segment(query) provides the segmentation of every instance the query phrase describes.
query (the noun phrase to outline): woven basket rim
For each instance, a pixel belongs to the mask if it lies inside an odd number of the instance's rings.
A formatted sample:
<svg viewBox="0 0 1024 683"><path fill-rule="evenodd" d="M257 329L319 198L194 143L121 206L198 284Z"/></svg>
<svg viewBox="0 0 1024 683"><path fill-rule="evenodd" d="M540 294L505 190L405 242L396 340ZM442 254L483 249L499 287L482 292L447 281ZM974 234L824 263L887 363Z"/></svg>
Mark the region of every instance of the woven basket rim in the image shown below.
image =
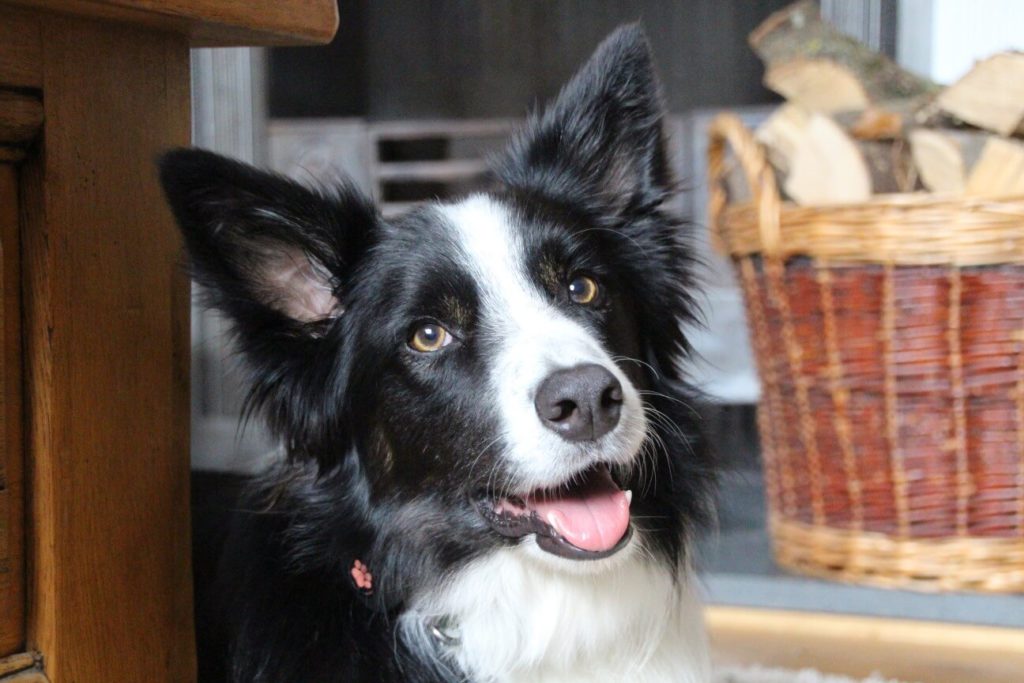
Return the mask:
<svg viewBox="0 0 1024 683"><path fill-rule="evenodd" d="M773 169L769 165L764 148L737 116L726 113L715 117L709 130L710 218L718 249L734 257L758 254L783 260L800 255L835 264L957 265L971 266L1024 263L1024 195L992 197L961 196L921 192L877 195L862 203L840 203L818 206L801 206L781 199ZM725 187L727 148L731 148L751 188L752 200L730 206Z"/></svg>
<svg viewBox="0 0 1024 683"><path fill-rule="evenodd" d="M878 206L890 207L925 208L932 204L941 205L955 203L968 205L981 204L1001 205L1006 202L1024 202L1024 194L1016 195L977 195L973 196L943 192L935 192L922 190L913 192L875 194L862 202L841 202L817 204L813 206L802 206L791 200L780 198L780 207L784 212L815 211L828 211L861 210L865 207ZM754 204L752 199L732 205L738 207Z"/></svg>
<svg viewBox="0 0 1024 683"><path fill-rule="evenodd" d="M804 574L860 584L928 591L974 590L999 593L1024 593L1024 539L963 536L936 538L903 538L877 532L852 530L816 525L789 519L778 513L773 513L769 522L776 559L780 565Z"/></svg>

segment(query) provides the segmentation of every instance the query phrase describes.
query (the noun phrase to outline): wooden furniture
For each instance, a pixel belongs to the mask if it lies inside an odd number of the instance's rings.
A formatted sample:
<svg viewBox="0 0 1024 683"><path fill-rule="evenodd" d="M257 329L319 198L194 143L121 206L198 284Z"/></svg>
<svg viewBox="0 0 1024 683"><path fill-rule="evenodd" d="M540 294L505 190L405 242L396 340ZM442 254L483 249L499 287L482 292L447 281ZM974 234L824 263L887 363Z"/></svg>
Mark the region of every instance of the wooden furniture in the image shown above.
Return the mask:
<svg viewBox="0 0 1024 683"><path fill-rule="evenodd" d="M331 0L298 0L235 2L123 0L0 1L0 445L0 680L28 669L41 681L187 681L195 679L189 529L189 284L181 268L178 239L156 181L153 160L162 149L189 144L189 46L327 42L337 26L336 6Z"/></svg>

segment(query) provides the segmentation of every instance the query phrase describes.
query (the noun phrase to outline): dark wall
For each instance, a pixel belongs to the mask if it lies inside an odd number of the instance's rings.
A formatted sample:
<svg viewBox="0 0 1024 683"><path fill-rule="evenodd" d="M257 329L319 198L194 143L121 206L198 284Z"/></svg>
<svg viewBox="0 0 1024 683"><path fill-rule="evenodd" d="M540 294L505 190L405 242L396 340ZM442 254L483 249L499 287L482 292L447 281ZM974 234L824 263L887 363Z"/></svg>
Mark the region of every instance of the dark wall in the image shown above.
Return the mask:
<svg viewBox="0 0 1024 683"><path fill-rule="evenodd" d="M751 104L770 101L771 97L760 85L761 67L746 45L746 35L768 14L791 0L340 0L340 31L332 44L324 48L274 49L270 59L270 113L277 117L326 116L362 116L370 119L521 116L532 102L550 98L607 33L621 23L640 19L651 37L671 110L678 112L704 106Z"/></svg>

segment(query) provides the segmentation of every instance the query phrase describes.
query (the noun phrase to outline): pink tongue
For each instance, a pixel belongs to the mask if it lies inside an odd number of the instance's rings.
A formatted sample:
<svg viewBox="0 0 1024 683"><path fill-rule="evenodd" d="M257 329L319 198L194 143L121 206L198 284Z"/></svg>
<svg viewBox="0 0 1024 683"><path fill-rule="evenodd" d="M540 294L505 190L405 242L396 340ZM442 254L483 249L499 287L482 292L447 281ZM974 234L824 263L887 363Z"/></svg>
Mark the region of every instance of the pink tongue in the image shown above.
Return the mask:
<svg viewBox="0 0 1024 683"><path fill-rule="evenodd" d="M549 492L535 497L531 496L526 502L527 508L534 511L571 544L583 550L596 552L610 550L621 540L627 529L630 519L629 508L630 502L625 493L616 486L605 468L594 472L581 486L566 492Z"/></svg>

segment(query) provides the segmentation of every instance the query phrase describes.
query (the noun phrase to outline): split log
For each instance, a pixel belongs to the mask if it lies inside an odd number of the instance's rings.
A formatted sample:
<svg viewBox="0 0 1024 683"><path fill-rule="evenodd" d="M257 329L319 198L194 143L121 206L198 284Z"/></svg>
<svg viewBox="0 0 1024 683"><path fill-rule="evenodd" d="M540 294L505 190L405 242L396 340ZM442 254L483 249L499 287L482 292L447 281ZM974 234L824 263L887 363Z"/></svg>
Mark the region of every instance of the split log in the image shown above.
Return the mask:
<svg viewBox="0 0 1024 683"><path fill-rule="evenodd" d="M915 165L920 174L923 185L929 190L936 192L953 193L961 193L965 190L969 173L981 155L982 150L991 135L978 131L941 129L915 129L910 132L908 137Z"/></svg>
<svg viewBox="0 0 1024 683"><path fill-rule="evenodd" d="M977 62L969 72L939 95L937 102L942 109L966 123L1006 136L1024 133L1024 52L1004 52Z"/></svg>
<svg viewBox="0 0 1024 683"><path fill-rule="evenodd" d="M883 104L881 107L870 106L865 110L833 113L831 117L847 134L858 140L894 140L906 137L909 130L918 126L933 125L941 125L942 121L930 107L922 107L920 100L908 100ZM785 104L770 119L771 123L764 132L769 135L793 135L807 123L799 124L800 112L805 112L804 117L809 116L809 110L796 104ZM790 122L776 120L776 116L780 119L793 118ZM770 130L774 127L782 125L782 130ZM767 144L768 140L761 140Z"/></svg>
<svg viewBox="0 0 1024 683"><path fill-rule="evenodd" d="M993 136L986 143L966 182L965 194L975 196L1017 196L1024 195L1024 144L1017 141Z"/></svg>
<svg viewBox="0 0 1024 683"><path fill-rule="evenodd" d="M756 137L766 148L769 160L782 180L781 185L786 196L802 205L815 205L864 202L873 194L912 191L916 186L918 177L904 141L860 141L850 136L834 120L820 113L810 112L795 105L784 105L757 130Z"/></svg>
<svg viewBox="0 0 1024 683"><path fill-rule="evenodd" d="M911 132L909 137L914 161L926 188L933 191L976 196L1004 196L1024 194L1024 144L977 130L919 129Z"/></svg>
<svg viewBox="0 0 1024 683"><path fill-rule="evenodd" d="M764 85L789 100L811 110L829 113L864 110L873 107L879 111L887 111L886 103L926 99L937 91L936 85L899 67L890 59L837 30L821 20L818 4L813 0L802 0L769 16L749 37L749 44L766 65Z"/></svg>
<svg viewBox="0 0 1024 683"><path fill-rule="evenodd" d="M788 161L788 171L783 184L786 194L801 205L814 205L838 203L856 203L866 201L872 194L871 176L867 164L854 143L837 124L821 114L811 114L802 134L796 142L792 157Z"/></svg>

